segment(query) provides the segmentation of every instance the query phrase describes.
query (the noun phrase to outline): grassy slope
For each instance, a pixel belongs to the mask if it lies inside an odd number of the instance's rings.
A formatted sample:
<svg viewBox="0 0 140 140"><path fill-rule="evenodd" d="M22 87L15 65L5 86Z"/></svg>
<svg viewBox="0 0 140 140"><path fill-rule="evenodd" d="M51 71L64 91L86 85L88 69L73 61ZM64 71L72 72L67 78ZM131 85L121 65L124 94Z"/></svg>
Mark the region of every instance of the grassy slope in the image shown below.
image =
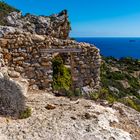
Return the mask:
<svg viewBox="0 0 140 140"><path fill-rule="evenodd" d="M20 11L15 8L9 5L3 1L0 1L0 25L5 25L4 17L9 13L15 11L19 12Z"/></svg>
<svg viewBox="0 0 140 140"><path fill-rule="evenodd" d="M110 102L118 101L123 103L139 111L140 111L140 94L137 92L140 91L140 74L137 76L134 74L140 71L140 60L138 60L130 58L124 58L119 60L112 57L109 58L103 58L103 60L101 68L101 84L102 88L100 92L93 95L92 94L93 98L98 99L105 99L109 101ZM109 87L113 87L117 89L117 90L112 91ZM127 83L125 87L123 83Z"/></svg>

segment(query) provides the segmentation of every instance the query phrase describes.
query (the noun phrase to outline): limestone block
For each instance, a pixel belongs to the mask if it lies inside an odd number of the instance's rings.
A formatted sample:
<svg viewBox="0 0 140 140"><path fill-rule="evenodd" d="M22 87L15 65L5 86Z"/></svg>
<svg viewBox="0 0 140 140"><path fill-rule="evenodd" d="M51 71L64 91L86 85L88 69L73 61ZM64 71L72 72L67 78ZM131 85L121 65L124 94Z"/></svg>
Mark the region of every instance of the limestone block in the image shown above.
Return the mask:
<svg viewBox="0 0 140 140"><path fill-rule="evenodd" d="M52 63L50 62L41 62L41 65L44 66L48 67L52 65Z"/></svg>
<svg viewBox="0 0 140 140"><path fill-rule="evenodd" d="M17 83L20 87L21 91L25 97L29 96L27 95L29 86L29 84L27 80L20 77L19 79L16 79L15 83Z"/></svg>
<svg viewBox="0 0 140 140"><path fill-rule="evenodd" d="M23 67L27 67L31 66L31 64L26 62L23 62L22 65Z"/></svg>
<svg viewBox="0 0 140 140"><path fill-rule="evenodd" d="M8 41L7 39L0 39L0 45L1 47L5 47L7 45Z"/></svg>
<svg viewBox="0 0 140 140"><path fill-rule="evenodd" d="M20 72L20 73L24 72L24 68L20 66L16 66L18 67L15 67L15 71Z"/></svg>
<svg viewBox="0 0 140 140"><path fill-rule="evenodd" d="M8 71L9 76L12 78L19 78L20 77L20 73L15 71Z"/></svg>
<svg viewBox="0 0 140 140"><path fill-rule="evenodd" d="M23 61L24 59L24 57L18 57L13 59L14 63L16 61Z"/></svg>
<svg viewBox="0 0 140 140"><path fill-rule="evenodd" d="M32 40L36 42L41 42L45 40L45 38L44 37L40 35L35 34L33 35L32 36Z"/></svg>

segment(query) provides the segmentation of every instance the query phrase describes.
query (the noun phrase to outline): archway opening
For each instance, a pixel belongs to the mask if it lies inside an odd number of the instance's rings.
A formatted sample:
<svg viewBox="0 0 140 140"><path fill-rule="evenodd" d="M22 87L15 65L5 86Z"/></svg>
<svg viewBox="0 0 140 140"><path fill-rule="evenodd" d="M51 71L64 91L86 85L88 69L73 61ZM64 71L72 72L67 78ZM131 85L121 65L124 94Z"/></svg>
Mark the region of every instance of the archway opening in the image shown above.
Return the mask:
<svg viewBox="0 0 140 140"><path fill-rule="evenodd" d="M53 89L54 91L58 91L60 93L61 91L61 94L65 94L68 92L66 91L71 91L72 89L71 90L72 86L72 77L71 73L70 58L68 54L57 54L57 55L53 57L52 63L53 71Z"/></svg>

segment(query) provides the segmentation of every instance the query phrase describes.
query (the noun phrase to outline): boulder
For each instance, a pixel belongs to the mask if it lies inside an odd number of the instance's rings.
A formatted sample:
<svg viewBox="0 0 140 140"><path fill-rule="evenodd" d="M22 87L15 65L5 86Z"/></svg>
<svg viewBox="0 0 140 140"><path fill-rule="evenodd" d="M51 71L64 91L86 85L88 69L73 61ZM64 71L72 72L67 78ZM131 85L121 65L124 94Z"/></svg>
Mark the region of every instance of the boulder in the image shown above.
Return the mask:
<svg viewBox="0 0 140 140"><path fill-rule="evenodd" d="M35 34L32 36L32 40L36 42L41 42L45 40L45 38L44 37L40 35Z"/></svg>
<svg viewBox="0 0 140 140"><path fill-rule="evenodd" d="M0 26L0 38L1 38L5 35L9 33L11 33L11 34L16 32L19 33L23 33L23 30L21 28L17 28L9 26Z"/></svg>
<svg viewBox="0 0 140 140"><path fill-rule="evenodd" d="M20 18L21 18L22 15L21 12L13 12L9 14L5 19L8 26L14 26L12 27L16 26L14 27L21 25L18 20Z"/></svg>
<svg viewBox="0 0 140 140"><path fill-rule="evenodd" d="M137 91L137 92L140 97L140 90Z"/></svg>
<svg viewBox="0 0 140 140"><path fill-rule="evenodd" d="M19 78L20 77L20 73L15 71L8 71L9 76L12 78Z"/></svg>
<svg viewBox="0 0 140 140"><path fill-rule="evenodd" d="M120 92L117 88L110 86L109 85L109 90L113 92L114 94L118 95Z"/></svg>
<svg viewBox="0 0 140 140"><path fill-rule="evenodd" d="M21 114L19 113L22 112L25 108L25 97L24 97L22 89L20 84L15 82L15 81L10 78L6 77L1 73L0 72L1 77L0 78L0 92L1 90L0 95L0 115L8 115L13 116Z"/></svg>
<svg viewBox="0 0 140 140"><path fill-rule="evenodd" d="M84 86L86 87L82 87L82 94L85 96L89 96L92 91L93 93L93 89L88 86Z"/></svg>

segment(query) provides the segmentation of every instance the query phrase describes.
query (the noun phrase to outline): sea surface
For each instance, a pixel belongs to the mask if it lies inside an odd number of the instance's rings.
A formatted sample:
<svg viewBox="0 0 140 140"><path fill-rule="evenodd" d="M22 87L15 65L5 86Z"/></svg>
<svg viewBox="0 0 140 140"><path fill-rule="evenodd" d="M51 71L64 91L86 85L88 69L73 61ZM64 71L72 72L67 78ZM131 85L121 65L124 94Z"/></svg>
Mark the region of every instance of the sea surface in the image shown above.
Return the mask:
<svg viewBox="0 0 140 140"><path fill-rule="evenodd" d="M75 38L77 41L91 43L89 44L93 44L100 49L101 54L104 56L112 56L116 58L126 57L130 57L140 59L140 38Z"/></svg>

